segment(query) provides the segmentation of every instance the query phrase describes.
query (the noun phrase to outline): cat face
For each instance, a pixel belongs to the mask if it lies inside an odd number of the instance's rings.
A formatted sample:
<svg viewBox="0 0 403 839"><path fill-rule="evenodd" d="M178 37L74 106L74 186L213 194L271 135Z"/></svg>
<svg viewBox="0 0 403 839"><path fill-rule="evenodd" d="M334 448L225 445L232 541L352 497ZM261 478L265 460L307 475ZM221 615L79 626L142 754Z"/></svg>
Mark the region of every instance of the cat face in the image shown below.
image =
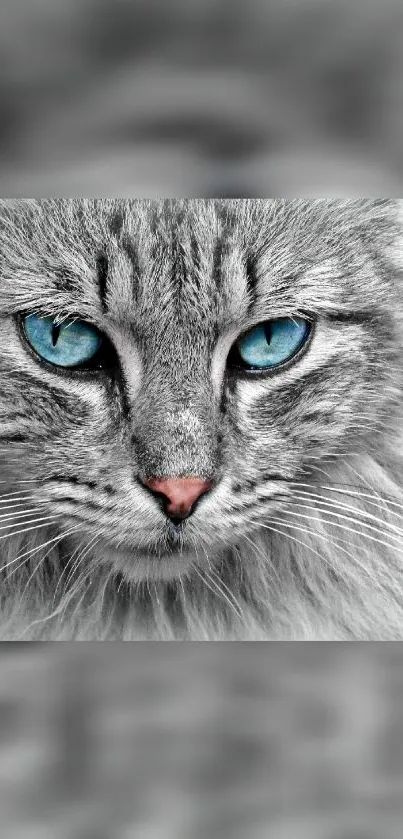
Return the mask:
<svg viewBox="0 0 403 839"><path fill-rule="evenodd" d="M400 396L398 290L390 255L395 233L396 205L388 201L239 201L26 200L3 202L1 216L0 349L0 463L5 482L12 488L25 479L31 495L59 530L69 531L72 542L88 540L88 562L105 562L130 579L177 577L218 558L262 526L286 506L292 485L336 457L370 447ZM187 518L177 514L178 507L186 498Z"/></svg>

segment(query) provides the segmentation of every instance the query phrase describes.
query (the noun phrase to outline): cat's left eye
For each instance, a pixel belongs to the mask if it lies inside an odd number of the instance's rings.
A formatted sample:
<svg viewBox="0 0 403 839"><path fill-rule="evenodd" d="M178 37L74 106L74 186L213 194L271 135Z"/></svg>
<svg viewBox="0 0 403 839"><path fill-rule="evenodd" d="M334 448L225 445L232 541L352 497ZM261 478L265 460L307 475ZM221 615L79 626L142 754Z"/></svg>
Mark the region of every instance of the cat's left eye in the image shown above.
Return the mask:
<svg viewBox="0 0 403 839"><path fill-rule="evenodd" d="M26 340L39 357L49 363L58 367L74 369L84 368L92 364L100 352L103 342L103 336L94 326L82 320L71 318L59 323L54 317L42 317L36 314L28 314L21 319Z"/></svg>
<svg viewBox="0 0 403 839"><path fill-rule="evenodd" d="M311 331L311 323L305 319L297 317L288 317L266 321L256 326L243 335L237 342L232 352L232 359L237 367L252 371L261 371L273 369L281 366L295 357L306 343Z"/></svg>

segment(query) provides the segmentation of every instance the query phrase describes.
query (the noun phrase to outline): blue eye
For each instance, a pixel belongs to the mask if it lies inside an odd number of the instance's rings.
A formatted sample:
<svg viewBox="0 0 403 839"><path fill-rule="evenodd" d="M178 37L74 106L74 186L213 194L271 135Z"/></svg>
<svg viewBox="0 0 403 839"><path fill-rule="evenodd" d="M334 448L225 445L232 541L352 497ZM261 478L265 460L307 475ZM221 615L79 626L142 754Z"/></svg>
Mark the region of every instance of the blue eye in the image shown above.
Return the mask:
<svg viewBox="0 0 403 839"><path fill-rule="evenodd" d="M35 314L31 314L22 319L26 338L30 345L41 358L54 365L65 368L73 368L85 366L88 362L92 361L99 351L102 344L102 337L96 328L83 321L75 319L68 319L59 324L51 317L41 317Z"/></svg>
<svg viewBox="0 0 403 839"><path fill-rule="evenodd" d="M244 367L260 370L274 368L291 359L301 348L308 339L310 331L310 323L304 319L295 317L296 318L280 318L262 323L252 329L237 342L236 347Z"/></svg>

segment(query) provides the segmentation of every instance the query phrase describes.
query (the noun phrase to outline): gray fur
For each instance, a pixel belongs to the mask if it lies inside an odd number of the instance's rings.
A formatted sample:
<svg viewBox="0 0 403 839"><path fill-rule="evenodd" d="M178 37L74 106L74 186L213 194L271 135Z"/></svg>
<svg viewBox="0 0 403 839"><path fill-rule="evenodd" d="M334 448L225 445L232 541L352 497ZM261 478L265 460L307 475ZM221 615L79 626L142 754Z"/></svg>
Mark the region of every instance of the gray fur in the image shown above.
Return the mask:
<svg viewBox="0 0 403 839"><path fill-rule="evenodd" d="M402 349L401 202L388 200L152 201L80 200L2 201L0 217L0 470L4 512L0 532L2 574L0 634L2 638L403 639ZM66 376L43 367L25 348L13 315L33 311L56 316L80 315L105 331L116 350L120 367L114 375ZM227 373L226 358L238 335L267 318L308 313L316 321L310 346L296 363L274 374L248 378ZM182 554L171 558L160 548L172 538L159 504L137 481L149 474L214 476L217 486L203 498L183 529Z"/></svg>

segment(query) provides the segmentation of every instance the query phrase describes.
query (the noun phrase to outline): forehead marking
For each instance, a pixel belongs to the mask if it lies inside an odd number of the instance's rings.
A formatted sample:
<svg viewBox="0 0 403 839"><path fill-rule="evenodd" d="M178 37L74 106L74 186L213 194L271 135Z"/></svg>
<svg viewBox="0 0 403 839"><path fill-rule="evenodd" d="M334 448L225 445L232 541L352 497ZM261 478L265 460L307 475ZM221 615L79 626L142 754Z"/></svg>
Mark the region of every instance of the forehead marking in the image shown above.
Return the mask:
<svg viewBox="0 0 403 839"><path fill-rule="evenodd" d="M107 287L108 281L109 265L108 258L105 253L100 253L97 257L96 261L97 275L98 285L100 298L103 310L105 311L107 307L106 305Z"/></svg>

